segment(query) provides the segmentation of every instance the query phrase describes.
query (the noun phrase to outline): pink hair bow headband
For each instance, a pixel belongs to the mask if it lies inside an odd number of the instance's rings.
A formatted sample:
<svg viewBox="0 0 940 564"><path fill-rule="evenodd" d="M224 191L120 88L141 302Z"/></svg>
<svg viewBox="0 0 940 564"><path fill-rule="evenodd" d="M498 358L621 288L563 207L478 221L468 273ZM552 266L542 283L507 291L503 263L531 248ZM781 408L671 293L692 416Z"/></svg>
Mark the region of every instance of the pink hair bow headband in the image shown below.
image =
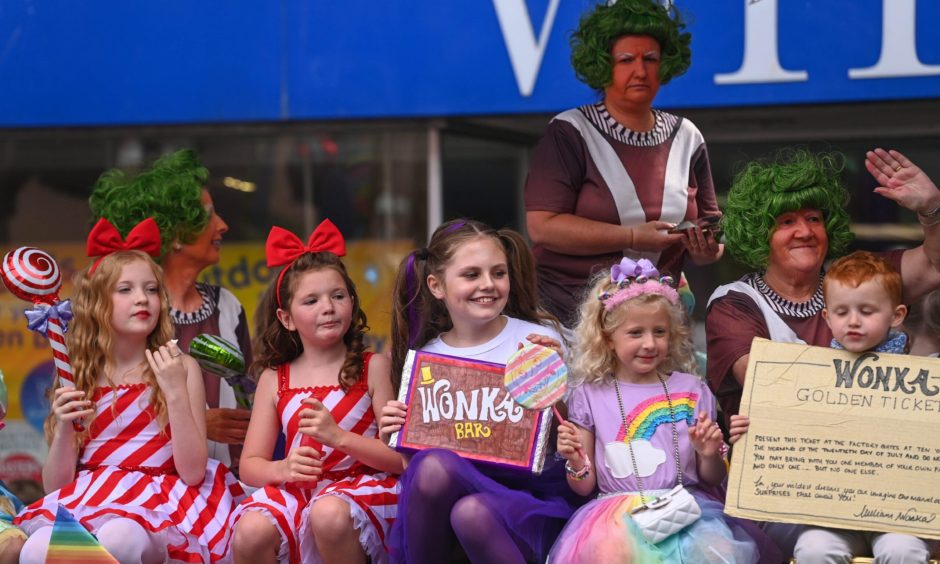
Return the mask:
<svg viewBox="0 0 940 564"><path fill-rule="evenodd" d="M602 292L598 297L603 304L605 310L610 311L618 305L628 300L644 294L657 294L664 297L673 304L677 304L679 300L678 294L674 287L674 279L670 276L661 276L658 270L649 259L642 259L635 261L625 256L620 263L611 266L611 282L617 285L611 290Z"/></svg>

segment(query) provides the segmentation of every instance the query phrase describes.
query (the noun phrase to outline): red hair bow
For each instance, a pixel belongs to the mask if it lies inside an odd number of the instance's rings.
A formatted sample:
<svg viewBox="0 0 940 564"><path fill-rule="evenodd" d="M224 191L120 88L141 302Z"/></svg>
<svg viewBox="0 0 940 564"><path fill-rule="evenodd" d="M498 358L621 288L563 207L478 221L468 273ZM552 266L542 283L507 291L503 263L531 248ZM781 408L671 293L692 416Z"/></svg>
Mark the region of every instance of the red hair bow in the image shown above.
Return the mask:
<svg viewBox="0 0 940 564"><path fill-rule="evenodd" d="M140 250L153 257L160 257L161 241L159 228L155 220L151 217L140 222L129 232L127 238L123 240L117 229L107 219L102 218L98 221L89 234L86 247L86 254L90 257L99 257L90 269L89 274L93 273L102 259L106 256L115 252L126 250Z"/></svg>
<svg viewBox="0 0 940 564"><path fill-rule="evenodd" d="M345 256L345 242L342 235L338 229L329 219L325 219L317 227L310 236L306 245L293 233L277 226L272 227L268 236L265 248L268 268L289 264L305 253L330 252L340 257Z"/></svg>
<svg viewBox="0 0 940 564"><path fill-rule="evenodd" d="M339 257L345 256L345 242L340 230L328 219L324 219L315 229L308 239L306 246L294 233L273 225L270 231L265 246L267 266L271 268L284 265L289 265L280 271L276 285L276 294L278 306L281 307L280 292L280 286L284 275L294 261L305 253L331 252Z"/></svg>

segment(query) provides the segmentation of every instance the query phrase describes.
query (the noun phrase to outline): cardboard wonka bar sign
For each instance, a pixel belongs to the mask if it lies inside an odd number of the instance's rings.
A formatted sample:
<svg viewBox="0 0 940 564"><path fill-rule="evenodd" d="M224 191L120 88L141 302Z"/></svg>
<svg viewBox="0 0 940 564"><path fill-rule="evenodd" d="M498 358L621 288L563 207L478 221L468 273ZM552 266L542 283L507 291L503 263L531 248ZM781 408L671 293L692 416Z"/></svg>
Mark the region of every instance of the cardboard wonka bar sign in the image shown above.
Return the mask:
<svg viewBox="0 0 940 564"><path fill-rule="evenodd" d="M940 537L940 359L870 352L857 354L839 350L755 339L751 348L740 412L751 417L749 430L734 447L726 506L727 514L759 520L804 523L848 529L904 533L931 538Z"/></svg>
<svg viewBox="0 0 940 564"><path fill-rule="evenodd" d="M400 431L391 437L391 445L399 450L416 451L431 448L447 448L465 458L540 473L543 467L551 417L547 410L537 411L525 409L516 403L504 387L504 365L478 361L419 351L409 351L402 374L402 381L398 399L408 405L406 419Z"/></svg>

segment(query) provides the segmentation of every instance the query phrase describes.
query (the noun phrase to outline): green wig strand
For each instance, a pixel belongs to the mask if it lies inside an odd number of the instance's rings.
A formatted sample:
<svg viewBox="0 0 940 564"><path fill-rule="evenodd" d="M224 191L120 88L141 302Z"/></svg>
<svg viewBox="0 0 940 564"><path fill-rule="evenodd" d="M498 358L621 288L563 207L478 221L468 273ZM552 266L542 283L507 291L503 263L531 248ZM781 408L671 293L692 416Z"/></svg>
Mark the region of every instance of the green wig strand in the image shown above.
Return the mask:
<svg viewBox="0 0 940 564"><path fill-rule="evenodd" d="M597 91L601 91L612 82L612 60L611 49L618 39L627 35L648 35L657 40L661 48L660 81L664 85L673 78L686 72L691 63L690 36L679 13L671 3L668 8L654 0L618 0L612 5L600 4L581 18L578 29L571 36L571 63L578 79Z"/></svg>
<svg viewBox="0 0 940 564"><path fill-rule="evenodd" d="M147 217L153 217L159 226L161 235L161 258L169 252L174 241L190 244L208 225L209 216L201 201L202 191L208 180L209 173L192 150L184 149L162 157L155 162L151 168L131 177L118 169L109 170L101 175L95 185L89 201L93 222L103 217L109 220L125 238L132 228Z"/></svg>
<svg viewBox="0 0 940 564"><path fill-rule="evenodd" d="M823 214L829 243L827 258L838 257L845 253L853 238L850 228L850 219L847 209L849 195L839 177L844 165L844 157L840 154L815 154L803 149L787 149L778 153L773 159L750 162L736 175L729 192L722 222L727 248L738 261L752 268L763 270L767 267L770 253L769 242L777 219L781 214L807 208L819 209Z"/></svg>

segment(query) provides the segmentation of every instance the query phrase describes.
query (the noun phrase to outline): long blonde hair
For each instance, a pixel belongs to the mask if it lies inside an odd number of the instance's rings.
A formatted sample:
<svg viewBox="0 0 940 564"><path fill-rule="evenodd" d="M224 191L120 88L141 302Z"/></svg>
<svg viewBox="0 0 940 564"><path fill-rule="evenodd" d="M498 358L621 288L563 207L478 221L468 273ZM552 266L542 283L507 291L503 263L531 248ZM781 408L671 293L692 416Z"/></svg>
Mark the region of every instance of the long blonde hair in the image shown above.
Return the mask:
<svg viewBox="0 0 940 564"><path fill-rule="evenodd" d="M69 324L66 340L74 376L76 389L85 392L85 399L91 400L97 386L98 378L102 370L108 375L114 368L114 361L111 355L114 337L111 321L113 310L113 292L124 267L136 261L145 261L151 269L157 281L161 305L156 328L148 335L146 347L155 350L172 338L174 331L168 310L169 300L164 282L162 269L145 253L135 250L117 252L106 256L102 259L93 273L87 269L78 276L73 303L74 318ZM155 376L148 363L144 369L142 378L152 389L150 401L161 427L167 423L167 411L165 397L157 384ZM46 439L50 442L56 421L51 411L45 422ZM81 445L87 437L89 426L86 421L85 430L77 434L77 445Z"/></svg>
<svg viewBox="0 0 940 564"><path fill-rule="evenodd" d="M695 373L696 364L686 308L679 302L674 304L660 294L651 293L641 294L615 305L609 312L598 297L605 292L612 294L617 290L617 284L611 281L610 272L605 270L596 277L580 308L580 318L574 330L575 342L570 355L569 369L574 384L610 381L619 361L609 344L614 330L630 318L632 306L657 304L666 311L670 320L668 357L657 368L661 374L667 375L674 371Z"/></svg>

